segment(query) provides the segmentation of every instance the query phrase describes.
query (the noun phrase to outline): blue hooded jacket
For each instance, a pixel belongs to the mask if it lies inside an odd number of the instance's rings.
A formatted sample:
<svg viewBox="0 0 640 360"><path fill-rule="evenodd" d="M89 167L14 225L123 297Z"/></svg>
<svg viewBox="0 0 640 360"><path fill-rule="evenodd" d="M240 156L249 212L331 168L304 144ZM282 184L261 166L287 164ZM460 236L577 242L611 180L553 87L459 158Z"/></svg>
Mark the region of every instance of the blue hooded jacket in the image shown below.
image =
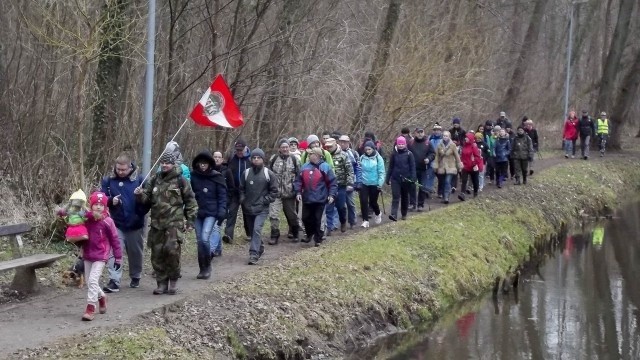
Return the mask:
<svg viewBox="0 0 640 360"><path fill-rule="evenodd" d="M125 177L118 177L115 171L112 175L104 177L101 182L101 191L109 196L108 205L110 215L118 229L125 231L131 231L143 228L145 215L149 211L149 207L136 201L134 190L142 184L143 177L138 175L136 165L131 163L132 171ZM117 205L113 205L113 198L120 195L120 203Z"/></svg>
<svg viewBox="0 0 640 360"><path fill-rule="evenodd" d="M503 138L499 138L496 140L494 145L495 159L496 162L504 162L508 161L508 157L511 152L511 141L508 136Z"/></svg>
<svg viewBox="0 0 640 360"><path fill-rule="evenodd" d="M196 201L198 204L198 218L214 217L219 221L226 219L227 203L227 197L226 182L224 176L219 172L214 170L215 162L209 151L203 151L194 158L192 164L193 170L191 173L191 187L195 194ZM198 163L203 160L209 163L209 168L207 172L201 172L198 167Z"/></svg>
<svg viewBox="0 0 640 360"><path fill-rule="evenodd" d="M308 162L303 165L300 173L296 178L294 185L295 192L302 195L302 202L306 204L313 203L326 203L328 196L336 197L338 188L336 176L333 171L326 162L321 161L318 165Z"/></svg>

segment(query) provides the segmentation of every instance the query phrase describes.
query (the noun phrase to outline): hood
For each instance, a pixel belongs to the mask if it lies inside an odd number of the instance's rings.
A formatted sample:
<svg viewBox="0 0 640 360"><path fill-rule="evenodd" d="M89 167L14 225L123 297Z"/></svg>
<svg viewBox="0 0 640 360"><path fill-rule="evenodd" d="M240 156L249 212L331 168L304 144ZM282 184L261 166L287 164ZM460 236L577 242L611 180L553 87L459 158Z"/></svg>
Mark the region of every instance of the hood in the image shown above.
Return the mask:
<svg viewBox="0 0 640 360"><path fill-rule="evenodd" d="M137 172L137 168L135 164L135 163L132 162L131 165L131 169L130 173L126 176L124 177L128 177L132 181L136 179L138 175ZM118 178L118 176L115 169L115 165L114 164L113 173L111 176L113 178Z"/></svg>
<svg viewBox="0 0 640 360"><path fill-rule="evenodd" d="M332 155L336 155L341 153L342 151L341 147L338 145L336 145L336 149L332 152L328 150Z"/></svg>
<svg viewBox="0 0 640 360"><path fill-rule="evenodd" d="M197 163L201 161L199 160L204 160L209 163L210 168L213 169L215 166L215 162L210 151L206 150L204 150L195 156L192 162L192 168L197 171Z"/></svg>
<svg viewBox="0 0 640 360"><path fill-rule="evenodd" d="M466 140L467 140L464 145L465 146L473 146L471 145L475 143L475 135L471 133L467 133L466 136Z"/></svg>

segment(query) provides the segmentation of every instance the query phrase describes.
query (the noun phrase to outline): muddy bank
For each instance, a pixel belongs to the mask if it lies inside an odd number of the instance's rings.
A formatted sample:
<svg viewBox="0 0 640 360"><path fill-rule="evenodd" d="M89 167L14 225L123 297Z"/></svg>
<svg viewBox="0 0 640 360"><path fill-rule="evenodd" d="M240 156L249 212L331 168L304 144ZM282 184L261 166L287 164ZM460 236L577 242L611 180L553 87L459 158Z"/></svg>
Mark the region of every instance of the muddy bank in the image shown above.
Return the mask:
<svg viewBox="0 0 640 360"><path fill-rule="evenodd" d="M445 209L411 217L406 221L376 228L311 251L300 252L285 262L268 266L230 282L212 287L211 293L152 312L135 325L112 330L99 336L78 337L86 350L108 348L105 343L125 343L136 348L136 354L146 357L145 344L152 344L154 350L149 355L166 348L170 356L189 358L198 355L219 358L332 358L339 357L383 334L410 328L415 323L433 320L457 302L477 296L491 288L495 279L527 257L529 246L538 239L554 232L566 222L584 213L593 214L595 210L615 207L619 195L636 188L640 178L637 161L616 158L607 163L573 161L536 174L527 187L512 187L481 196L477 200L454 204ZM70 347L61 347L53 353L63 358L90 354ZM50 349L29 352L33 357L51 353ZM156 341L138 341L151 335Z"/></svg>

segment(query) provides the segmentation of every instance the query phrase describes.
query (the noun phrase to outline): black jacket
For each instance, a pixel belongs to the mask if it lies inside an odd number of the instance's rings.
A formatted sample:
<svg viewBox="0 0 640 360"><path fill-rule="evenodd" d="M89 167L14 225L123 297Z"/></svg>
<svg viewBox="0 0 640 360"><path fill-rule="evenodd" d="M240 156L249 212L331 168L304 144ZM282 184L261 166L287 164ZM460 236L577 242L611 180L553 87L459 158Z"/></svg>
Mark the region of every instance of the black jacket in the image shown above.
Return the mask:
<svg viewBox="0 0 640 360"><path fill-rule="evenodd" d="M217 165L212 168L222 174L225 179L228 200L233 194L237 195L238 191L237 184L234 180L233 174L229 168L223 164L217 166Z"/></svg>
<svg viewBox="0 0 640 360"><path fill-rule="evenodd" d="M416 166L416 170L424 171L428 168L424 160L429 158L429 165L432 163L435 157L435 152L431 144L425 136L421 139L415 138L411 141L409 145L409 149L413 154Z"/></svg>
<svg viewBox="0 0 640 360"><path fill-rule="evenodd" d="M194 158L192 164L193 169L191 172L191 186L194 193L198 207L198 218L214 217L219 221L226 219L227 205L227 191L224 176L219 172L214 169L215 163L211 155L208 151L203 151ZM205 172L201 172L196 164L203 160L209 162L209 169Z"/></svg>
<svg viewBox="0 0 640 360"><path fill-rule="evenodd" d="M595 126L595 122L588 116L583 116L578 120L578 125L579 133L581 137L592 136L595 134L596 130Z"/></svg>
<svg viewBox="0 0 640 360"><path fill-rule="evenodd" d="M394 151L390 158L389 167L386 178L386 182L388 182L392 179L398 181L403 181L407 180L412 181L416 181L416 167L414 157L411 151L407 149L400 151Z"/></svg>

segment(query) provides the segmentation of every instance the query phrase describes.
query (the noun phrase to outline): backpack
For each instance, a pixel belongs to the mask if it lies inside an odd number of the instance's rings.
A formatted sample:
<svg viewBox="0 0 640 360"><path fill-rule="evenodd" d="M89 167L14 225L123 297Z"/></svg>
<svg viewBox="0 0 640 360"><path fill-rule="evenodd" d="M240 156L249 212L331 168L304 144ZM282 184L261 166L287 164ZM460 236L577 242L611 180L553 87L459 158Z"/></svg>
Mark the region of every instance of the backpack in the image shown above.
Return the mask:
<svg viewBox="0 0 640 360"><path fill-rule="evenodd" d="M263 167L263 172L265 177L268 183L269 181L270 183L270 179L269 170L267 167ZM251 169L249 168L247 169L246 169L244 173L244 177L245 181L247 180L249 172Z"/></svg>

